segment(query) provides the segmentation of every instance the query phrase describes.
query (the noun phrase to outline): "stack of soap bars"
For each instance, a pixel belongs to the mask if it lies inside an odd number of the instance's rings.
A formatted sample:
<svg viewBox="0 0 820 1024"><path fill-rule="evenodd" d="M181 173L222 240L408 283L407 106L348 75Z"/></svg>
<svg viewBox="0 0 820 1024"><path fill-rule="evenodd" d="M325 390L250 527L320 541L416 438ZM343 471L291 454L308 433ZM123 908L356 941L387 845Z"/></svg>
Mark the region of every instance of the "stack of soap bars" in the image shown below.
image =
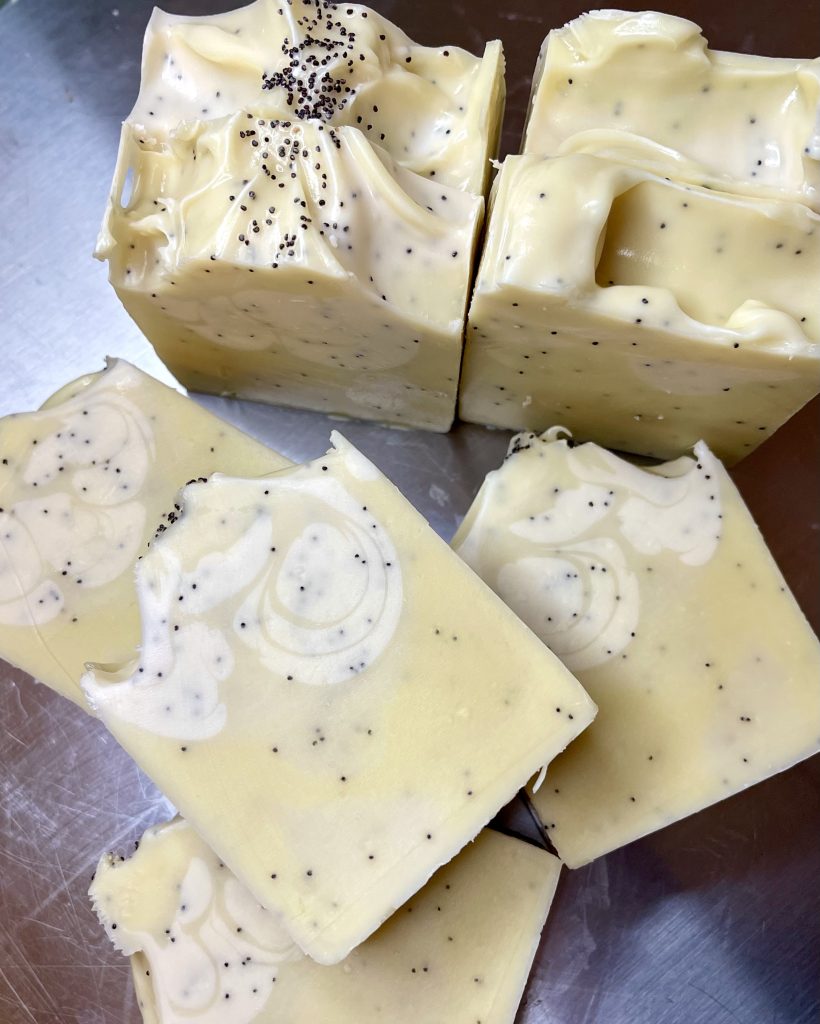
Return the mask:
<svg viewBox="0 0 820 1024"><path fill-rule="evenodd" d="M820 389L820 176L815 121L818 63L712 53L695 25L663 14L590 13L547 37L536 72L523 152L500 166L469 316L460 403L462 418L519 430L448 547L384 475L337 431L323 457L297 466L121 360L64 387L38 410L0 421L0 654L96 717L179 810L176 819L149 828L131 859L104 855L91 886L92 904L114 945L129 958L144 1024L453 1024L513 1024L562 866L577 867L776 773L820 750L820 648L721 462L745 456ZM421 47L373 10L316 0L260 0L239 11L200 19L155 12L146 34L140 95L123 128L115 180L98 246L120 300L176 375L191 388L444 432L454 418L474 252L504 105L503 52L496 41L478 58L455 47ZM558 856L486 825L522 789ZM639 468L609 447L670 460Z"/></svg>
<svg viewBox="0 0 820 1024"><path fill-rule="evenodd" d="M557 881L559 862L543 850L483 829L499 809L592 721L596 707L570 672L434 532L372 464L337 433L326 456L298 468L121 360L66 387L35 413L9 417L0 424L4 504L0 559L0 648L4 656L96 714L185 816L150 832L131 863L105 858L92 890L95 905L120 949L130 955L146 1021L319 1021L331 1006L359 1006L362 1014L336 1020L414 1020L420 1006L435 1020L462 1004L476 1020L512 1020ZM193 439L163 446L161 436Z"/></svg>

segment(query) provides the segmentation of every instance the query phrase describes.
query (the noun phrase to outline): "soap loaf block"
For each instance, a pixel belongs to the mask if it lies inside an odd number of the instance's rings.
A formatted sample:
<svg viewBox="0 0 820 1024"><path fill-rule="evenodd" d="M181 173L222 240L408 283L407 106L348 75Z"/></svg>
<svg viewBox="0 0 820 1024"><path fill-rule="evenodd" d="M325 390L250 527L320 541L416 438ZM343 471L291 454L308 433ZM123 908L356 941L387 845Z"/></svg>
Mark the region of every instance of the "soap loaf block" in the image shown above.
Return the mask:
<svg viewBox="0 0 820 1024"><path fill-rule="evenodd" d="M102 858L89 894L114 946L130 957L134 982L145 1024L166 1024L183 1019L193 1024L311 1024L348 1021L358 1024L450 1024L454 1021L512 1024L558 879L561 863L549 854L523 842L486 830L373 936L337 967L320 967L303 955L270 913L258 903L184 821L179 819L147 831L130 860L109 856Z"/></svg>
<svg viewBox="0 0 820 1024"><path fill-rule="evenodd" d="M507 461L487 478L453 543L455 551L521 616L579 678L600 708L596 722L552 765L532 800L562 860L573 868L718 801L815 753L820 747L820 646L793 598L741 498L722 465L702 442L692 457L641 469L593 444L572 447L553 430L540 438L528 433L513 439Z"/></svg>
<svg viewBox="0 0 820 1024"><path fill-rule="evenodd" d="M658 457L675 457L703 438L729 463L745 456L820 390L820 304L816 299L820 272L820 217L801 204L738 197L667 180L642 169L583 154L551 158L528 156L507 158L496 182L489 229L471 307L460 400L462 419L516 429L542 430L559 420L579 435L616 448Z"/></svg>
<svg viewBox="0 0 820 1024"><path fill-rule="evenodd" d="M97 249L123 304L175 375L193 389L440 431L448 430L454 416L465 315L476 234L483 216L483 194L498 134L504 94L501 44L491 44L482 59L455 48L419 48L394 26L364 6L260 1L239 11L199 20L156 13L146 35L140 96L123 128L114 182Z"/></svg>
<svg viewBox="0 0 820 1024"><path fill-rule="evenodd" d="M587 13L546 36L536 69L523 151L539 155L590 152L641 165L664 175L729 192L803 202L820 211L820 59L791 60L709 50L698 26L684 19L651 11L638 13L608 10Z"/></svg>
<svg viewBox="0 0 820 1024"><path fill-rule="evenodd" d="M334 434L334 449L318 461L255 481L221 477L185 489L182 516L141 561L136 575L143 625L140 657L120 670L99 667L84 679L86 693L104 723L259 902L276 913L299 948L321 963L339 962L462 848L542 765L552 760L592 719L595 707L571 674L435 534L403 497L349 444Z"/></svg>
<svg viewBox="0 0 820 1024"><path fill-rule="evenodd" d="M257 476L288 466L288 461L122 360L112 360L104 371L85 376L63 387L37 411L5 417L0 424L0 656L80 705L86 704L79 684L86 662L117 663L130 655L139 640L139 621L133 575L135 562L146 550L158 526L164 529L167 516L174 517L177 491L189 481L222 469Z"/></svg>

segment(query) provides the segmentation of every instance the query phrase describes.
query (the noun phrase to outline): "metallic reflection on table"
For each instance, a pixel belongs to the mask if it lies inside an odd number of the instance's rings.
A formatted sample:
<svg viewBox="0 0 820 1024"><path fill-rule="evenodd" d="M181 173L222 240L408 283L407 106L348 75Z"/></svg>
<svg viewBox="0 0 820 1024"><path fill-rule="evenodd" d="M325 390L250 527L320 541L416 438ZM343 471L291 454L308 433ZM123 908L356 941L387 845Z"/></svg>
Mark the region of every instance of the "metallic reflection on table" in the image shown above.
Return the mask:
<svg viewBox="0 0 820 1024"><path fill-rule="evenodd" d="M820 1002L820 757L563 878L518 1020L523 1024L817 1024ZM4 361L0 413L32 408L68 378L99 367L105 353L123 355L156 375L169 379L105 283L105 269L89 259L114 163L119 124L137 92L140 38L151 7L144 0L20 1L0 6L0 42L4 53L0 82L0 165L4 178L0 268ZM124 960L112 951L90 911L85 894L98 854L110 846L125 851L144 829L173 810L98 724L16 671L0 665L0 1024L137 1024L139 1019ZM817 587L820 441L819 402L814 402L734 473L796 595L816 628L820 627L820 592ZM464 426L447 436L391 431L370 425L346 423L344 431L394 479L443 536L449 538L486 471L500 462L508 435ZM485 39L501 36L507 50L509 101L504 143L507 152L517 147L537 49L545 30L580 12L578 4L512 0L508 5L464 0L372 0L377 7L424 43L456 42L479 51ZM702 24L715 47L776 55L811 56L820 19L818 0L790 7L788 17L769 5L714 5L702 0L674 8ZM297 460L324 450L331 422L317 415L203 397L204 404ZM171 3L174 12L211 13L230 3ZM520 813L507 823L527 827Z"/></svg>

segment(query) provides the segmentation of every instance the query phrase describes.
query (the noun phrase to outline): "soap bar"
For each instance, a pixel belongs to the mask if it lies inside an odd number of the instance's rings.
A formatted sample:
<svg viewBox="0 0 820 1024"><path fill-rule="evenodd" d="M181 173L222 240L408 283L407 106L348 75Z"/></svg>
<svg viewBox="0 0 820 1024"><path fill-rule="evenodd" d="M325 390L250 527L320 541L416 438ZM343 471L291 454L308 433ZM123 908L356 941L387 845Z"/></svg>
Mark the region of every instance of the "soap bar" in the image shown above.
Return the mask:
<svg viewBox="0 0 820 1024"><path fill-rule="evenodd" d="M118 671L98 667L83 681L90 700L107 727L261 904L274 911L298 946L320 963L338 963L475 835L540 766L548 762L591 722L595 706L561 663L458 558L370 462L336 434L333 449L320 460L255 481L218 477L183 491L183 515L140 562L137 578L143 625L140 657Z"/></svg>
<svg viewBox="0 0 820 1024"><path fill-rule="evenodd" d="M664 458L677 456L702 438L729 463L746 455L820 390L820 305L816 299L820 268L820 217L801 204L737 197L664 179L644 170L581 153L551 159L533 156L507 158L497 180L487 239L471 306L460 402L461 417L470 421L539 431L561 421L579 436L619 449Z"/></svg>
<svg viewBox="0 0 820 1024"><path fill-rule="evenodd" d="M820 646L792 596L731 479L708 448L699 442L692 457L642 469L589 442L573 448L553 430L540 437L528 433L513 439L506 463L488 476L453 543L455 549L574 672L601 709L595 722L549 769L533 801L555 847L568 866L575 867L716 802L798 762L820 749Z"/></svg>
<svg viewBox="0 0 820 1024"><path fill-rule="evenodd" d="M374 935L338 967L321 967L303 955L270 913L263 909L185 822L179 819L147 831L132 858L103 857L89 893L112 943L129 957L145 1024L167 1024L184 1019L194 1024L309 1024L349 1021L358 1024L451 1024L455 1023L512 1024L558 880L561 863L547 852L486 829Z"/></svg>
<svg viewBox="0 0 820 1024"><path fill-rule="evenodd" d="M179 380L197 390L446 432L454 417L464 324L476 234L483 216L483 193L498 134L504 92L501 44L491 44L483 60L456 48L419 48L387 21L365 7L260 0L243 10L204 19L154 14L146 37L141 94L122 131L117 168L96 254L109 262L109 278L126 309Z"/></svg>
<svg viewBox="0 0 820 1024"><path fill-rule="evenodd" d="M131 655L141 632L133 578L134 565L167 515L173 516L177 491L190 480L222 469L257 476L289 465L288 461L124 361L112 359L104 371L88 375L63 387L37 411L3 418L0 427L0 656L80 705L86 704L79 682L87 662L116 663Z"/></svg>
<svg viewBox="0 0 820 1024"><path fill-rule="evenodd" d="M658 173L729 192L798 201L820 209L820 59L792 60L709 50L699 27L687 20L659 12L592 11L549 33L543 45L535 73L524 151L539 155L586 151L651 168Z"/></svg>

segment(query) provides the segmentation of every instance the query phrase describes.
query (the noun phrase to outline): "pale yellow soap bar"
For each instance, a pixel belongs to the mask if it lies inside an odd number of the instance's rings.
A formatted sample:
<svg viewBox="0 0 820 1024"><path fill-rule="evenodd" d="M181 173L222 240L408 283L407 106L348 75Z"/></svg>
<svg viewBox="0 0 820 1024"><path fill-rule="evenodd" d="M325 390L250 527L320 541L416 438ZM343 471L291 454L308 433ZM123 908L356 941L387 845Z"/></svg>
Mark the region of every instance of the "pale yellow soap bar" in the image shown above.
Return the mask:
<svg viewBox="0 0 820 1024"><path fill-rule="evenodd" d="M96 254L109 262L109 278L123 304L175 375L191 389L446 432L453 421L476 234L483 218L483 196L503 109L503 57L498 42L480 59L457 48L419 48L394 26L366 7L260 0L238 11L201 19L155 13L146 37L140 98L123 127L117 168Z"/></svg>
<svg viewBox="0 0 820 1024"><path fill-rule="evenodd" d="M593 719L594 705L562 664L449 549L394 487L351 445L334 433L334 448L323 459L255 481L221 477L185 489L182 516L143 557L137 575L143 626L140 658L117 672L99 668L84 679L87 695L105 724L260 903L279 914L284 928L304 951L321 963L339 962L475 835L540 766L550 761Z"/></svg>
<svg viewBox="0 0 820 1024"><path fill-rule="evenodd" d="M68 384L35 412L4 417L0 428L0 655L76 703L86 704L79 683L86 662L116 663L131 655L140 635L133 566L175 504L177 491L189 481L221 469L258 476L289 465L288 461L122 360L112 360L106 369Z"/></svg>
<svg viewBox="0 0 820 1024"><path fill-rule="evenodd" d="M485 830L374 935L337 967L321 967L303 955L270 913L263 909L186 823L179 819L147 831L132 858L103 857L89 893L112 943L130 958L144 1024L332 1024L338 1022L409 1024L512 1024L559 877L560 861L524 842Z"/></svg>
<svg viewBox="0 0 820 1024"><path fill-rule="evenodd" d="M703 437L722 459L732 462L746 455L820 390L820 217L801 204L738 197L661 178L645 170L582 154L554 158L508 157L496 182L488 233L471 306L460 398L460 415L468 421L540 431L559 420L580 436L618 449L667 458L681 454Z"/></svg>
<svg viewBox="0 0 820 1024"><path fill-rule="evenodd" d="M487 477L453 544L455 549L535 631L579 678L601 708L594 724L549 770L533 801L560 856L573 868L720 800L807 757L820 749L820 648L728 474L704 444L695 446L695 455L649 469L639 468L590 443L571 448L556 430L539 437L528 433L514 439L506 463Z"/></svg>
<svg viewBox="0 0 820 1024"><path fill-rule="evenodd" d="M523 151L539 155L586 151L654 169L657 173L735 193L798 201L820 210L820 59L783 59L709 50L699 27L688 20L661 13L602 10L588 13L549 33L543 45L535 73Z"/></svg>

